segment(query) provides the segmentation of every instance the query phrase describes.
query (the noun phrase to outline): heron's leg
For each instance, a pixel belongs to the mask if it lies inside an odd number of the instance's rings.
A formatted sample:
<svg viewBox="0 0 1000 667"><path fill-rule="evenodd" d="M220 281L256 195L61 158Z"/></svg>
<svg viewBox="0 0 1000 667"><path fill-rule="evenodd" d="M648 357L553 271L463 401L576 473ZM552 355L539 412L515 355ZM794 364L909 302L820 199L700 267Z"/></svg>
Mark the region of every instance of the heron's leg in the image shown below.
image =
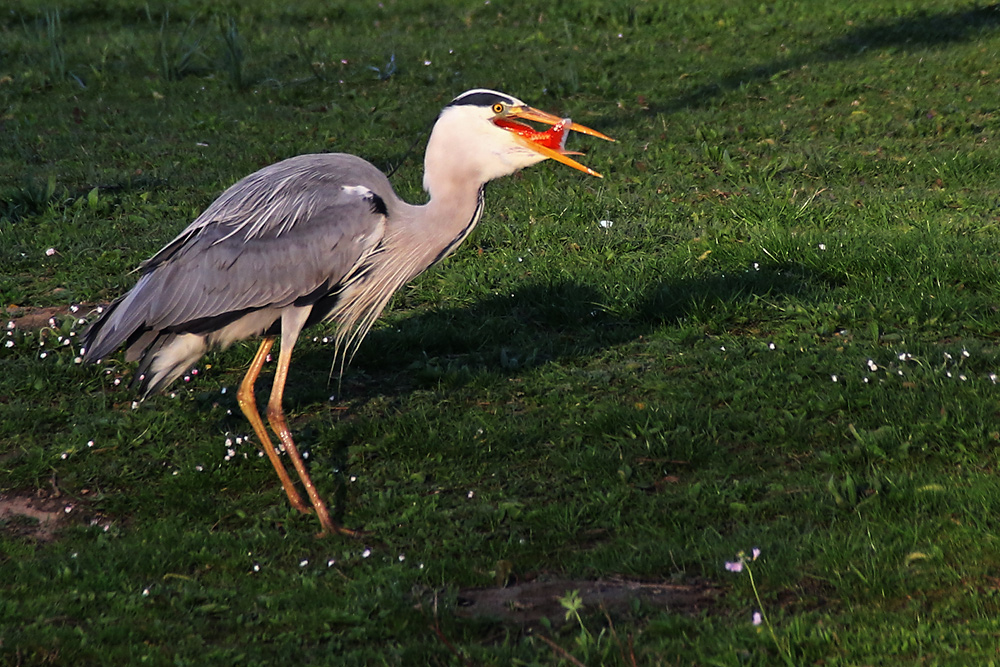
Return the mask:
<svg viewBox="0 0 1000 667"><path fill-rule="evenodd" d="M241 384L237 393L238 404L251 425L260 442L262 447L272 464L293 507L302 512L307 513L311 511L304 502L282 463L270 440L265 427L257 409L254 393L254 386L274 341L274 337L265 337L262 342Z"/></svg>
<svg viewBox="0 0 1000 667"><path fill-rule="evenodd" d="M325 502L319 494L309 475L302 458L295 444L285 418L282 406L284 389L294 346L299 333L309 314L309 307L286 311L282 315L282 338L272 391L268 404L267 415L272 428L281 441L293 464L303 484L322 526L319 536L334 534L356 535L355 531L340 526L332 521Z"/></svg>

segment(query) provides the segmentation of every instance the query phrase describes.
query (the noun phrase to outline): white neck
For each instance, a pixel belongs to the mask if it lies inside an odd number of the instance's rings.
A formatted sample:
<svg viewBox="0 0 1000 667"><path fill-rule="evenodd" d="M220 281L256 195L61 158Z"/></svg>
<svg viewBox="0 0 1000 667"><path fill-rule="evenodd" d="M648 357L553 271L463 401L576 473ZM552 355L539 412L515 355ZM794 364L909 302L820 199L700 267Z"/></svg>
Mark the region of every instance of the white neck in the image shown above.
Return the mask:
<svg viewBox="0 0 1000 667"><path fill-rule="evenodd" d="M447 106L435 124L429 139L425 155L424 189L434 198L445 195L452 196L461 191L475 193L488 181L513 173L520 169L538 163L546 158L528 148L507 130L502 129L491 123L492 111L471 105Z"/></svg>

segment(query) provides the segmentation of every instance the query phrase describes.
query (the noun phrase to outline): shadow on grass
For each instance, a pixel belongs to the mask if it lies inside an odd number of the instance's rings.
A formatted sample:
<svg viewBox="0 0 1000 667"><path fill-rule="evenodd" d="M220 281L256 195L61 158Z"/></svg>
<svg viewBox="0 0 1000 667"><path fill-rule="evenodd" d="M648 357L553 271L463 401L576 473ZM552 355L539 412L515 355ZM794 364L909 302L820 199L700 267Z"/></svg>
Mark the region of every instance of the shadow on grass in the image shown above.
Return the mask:
<svg viewBox="0 0 1000 667"><path fill-rule="evenodd" d="M712 99L749 83L765 81L782 72L801 68L802 66L858 58L868 49L906 48L942 48L952 44L974 38L978 33L1000 29L1000 3L969 9L931 13L919 11L911 15L853 28L848 34L821 45L813 51L756 65L749 65L733 71L717 81L699 86L681 96L663 104L650 106L649 113L673 112L706 104Z"/></svg>
<svg viewBox="0 0 1000 667"><path fill-rule="evenodd" d="M837 284L837 279L793 263L768 265L738 274L652 282L625 301L591 285L571 281L529 284L511 294L495 295L465 307L443 308L411 317L371 332L351 365L344 372L342 398L350 401L403 395L421 386L436 386L443 380L451 387L463 386L482 371L510 379L552 361L568 362L584 360L606 349L633 342L661 329L682 342L701 339L710 323L723 326L733 312L762 297L778 300L792 295L807 300ZM329 384L325 381L333 362L333 346L302 347L293 361L290 400L308 402L337 391L336 373Z"/></svg>

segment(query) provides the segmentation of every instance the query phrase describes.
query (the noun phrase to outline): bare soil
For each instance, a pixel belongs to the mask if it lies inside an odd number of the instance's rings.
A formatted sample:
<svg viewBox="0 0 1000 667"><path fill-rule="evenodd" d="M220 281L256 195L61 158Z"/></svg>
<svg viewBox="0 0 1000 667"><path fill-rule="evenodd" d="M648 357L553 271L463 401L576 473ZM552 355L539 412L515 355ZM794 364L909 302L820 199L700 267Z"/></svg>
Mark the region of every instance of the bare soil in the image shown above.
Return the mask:
<svg viewBox="0 0 1000 667"><path fill-rule="evenodd" d="M488 618L525 625L534 625L545 617L556 627L565 623L566 610L558 601L572 591L578 591L584 606L584 613L600 610L612 614L628 612L636 600L642 605L665 609L679 614L692 615L711 607L721 590L710 582L698 581L684 583L637 581L617 579L583 580L558 579L529 581L504 588L465 589L459 592L457 615L466 618Z"/></svg>

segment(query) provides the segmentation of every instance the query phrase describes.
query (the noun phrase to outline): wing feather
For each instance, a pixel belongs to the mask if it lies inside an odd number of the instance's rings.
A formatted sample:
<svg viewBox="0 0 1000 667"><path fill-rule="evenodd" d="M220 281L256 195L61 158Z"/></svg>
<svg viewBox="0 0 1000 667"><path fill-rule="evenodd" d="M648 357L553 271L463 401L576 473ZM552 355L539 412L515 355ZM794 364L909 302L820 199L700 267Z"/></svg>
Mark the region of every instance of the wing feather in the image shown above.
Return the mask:
<svg viewBox="0 0 1000 667"><path fill-rule="evenodd" d="M319 154L294 157L256 172L228 189L169 244L139 267L142 274L134 289L113 305L85 336L88 358L101 358L130 337L142 340L140 331L183 332L192 323L258 309L286 306L311 295L322 296L324 286L332 290L378 245L384 232L386 215L397 200L386 178L373 165L357 157L340 154Z"/></svg>

